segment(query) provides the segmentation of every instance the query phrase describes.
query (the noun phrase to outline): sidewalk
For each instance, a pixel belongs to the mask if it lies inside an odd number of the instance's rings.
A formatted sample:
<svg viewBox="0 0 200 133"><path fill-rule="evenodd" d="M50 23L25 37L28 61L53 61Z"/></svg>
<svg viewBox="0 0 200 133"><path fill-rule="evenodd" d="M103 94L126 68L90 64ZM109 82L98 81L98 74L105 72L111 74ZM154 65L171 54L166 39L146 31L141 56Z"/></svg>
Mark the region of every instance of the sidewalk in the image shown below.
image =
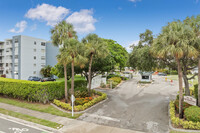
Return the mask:
<svg viewBox="0 0 200 133"><path fill-rule="evenodd" d="M94 124L95 123L90 123L82 121L71 119L65 117L57 116L46 113L35 111L19 107L18 107L11 105L3 103L0 103L0 108L1 108L12 111L21 113L39 118L54 122L64 125L63 128L59 129L58 132L67 133L104 133L141 133L141 132L124 129L120 129L120 128L106 126Z"/></svg>

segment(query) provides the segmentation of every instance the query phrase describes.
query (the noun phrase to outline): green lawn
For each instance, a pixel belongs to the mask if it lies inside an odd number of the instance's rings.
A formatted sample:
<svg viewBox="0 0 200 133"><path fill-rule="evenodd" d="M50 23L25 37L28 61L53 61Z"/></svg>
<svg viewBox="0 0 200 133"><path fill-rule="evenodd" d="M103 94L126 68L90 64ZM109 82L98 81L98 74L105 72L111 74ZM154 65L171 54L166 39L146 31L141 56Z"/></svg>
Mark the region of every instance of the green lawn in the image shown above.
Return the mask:
<svg viewBox="0 0 200 133"><path fill-rule="evenodd" d="M59 110L52 106L53 105L48 104L32 103L24 101L22 101L14 99L0 97L0 102L3 103L4 103L20 107L29 109L41 112L43 112L55 115L60 116L76 119L77 118L81 115L83 114L75 114L73 118L71 114L72 113L66 113Z"/></svg>
<svg viewBox="0 0 200 133"><path fill-rule="evenodd" d="M174 80L178 80L178 75L169 75L168 74L167 79ZM193 81L193 84L197 84L198 82L198 78L197 75ZM188 80L190 81L188 82L192 84L192 80ZM188 77L191 77L193 75L188 75Z"/></svg>
<svg viewBox="0 0 200 133"><path fill-rule="evenodd" d="M84 81L85 77L81 77L81 75L75 75L75 80L78 79L76 80L80 79L83 79ZM64 78L60 78L55 80L58 82L61 82L66 80ZM70 78L70 80L71 80L71 79Z"/></svg>
<svg viewBox="0 0 200 133"><path fill-rule="evenodd" d="M200 132L184 132L174 131L170 131L170 133L200 133Z"/></svg>
<svg viewBox="0 0 200 133"><path fill-rule="evenodd" d="M31 116L23 114L16 112L11 111L0 108L0 113L14 117L28 121L42 125L57 129L61 128L63 125L53 122L47 120L41 119Z"/></svg>

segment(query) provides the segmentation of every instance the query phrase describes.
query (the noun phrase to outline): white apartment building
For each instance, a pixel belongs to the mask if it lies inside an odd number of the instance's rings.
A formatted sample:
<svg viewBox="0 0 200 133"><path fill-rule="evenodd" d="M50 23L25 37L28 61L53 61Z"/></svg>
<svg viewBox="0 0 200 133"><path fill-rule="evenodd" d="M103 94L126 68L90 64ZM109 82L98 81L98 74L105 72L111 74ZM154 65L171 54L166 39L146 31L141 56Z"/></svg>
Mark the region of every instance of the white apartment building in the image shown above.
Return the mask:
<svg viewBox="0 0 200 133"><path fill-rule="evenodd" d="M20 36L13 36L12 39L7 39L3 42L0 42L0 75L6 75L6 78L10 78L17 79L27 80L29 76L34 76L43 77L40 73L41 68L46 67L44 66L49 65L53 66L57 63L56 58L57 53L58 55L58 47L54 47L51 43L46 41L47 40L37 38L19 35Z"/></svg>

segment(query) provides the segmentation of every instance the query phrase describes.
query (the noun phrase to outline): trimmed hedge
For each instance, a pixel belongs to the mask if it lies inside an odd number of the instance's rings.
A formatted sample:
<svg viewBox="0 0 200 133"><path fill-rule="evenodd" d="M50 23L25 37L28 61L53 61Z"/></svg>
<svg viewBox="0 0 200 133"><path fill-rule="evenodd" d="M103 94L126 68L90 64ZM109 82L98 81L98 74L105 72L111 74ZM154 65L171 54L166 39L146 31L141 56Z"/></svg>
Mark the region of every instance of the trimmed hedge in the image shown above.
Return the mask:
<svg viewBox="0 0 200 133"><path fill-rule="evenodd" d="M192 106L186 109L184 115L185 113L185 118L190 121L196 122L200 122L200 107L194 106Z"/></svg>
<svg viewBox="0 0 200 133"><path fill-rule="evenodd" d="M74 110L77 111L82 111L88 108L101 101L106 99L107 98L107 94L105 93L95 91L93 92L99 95L99 97L95 98L92 100L88 102L83 105L74 106ZM72 106L70 104L62 102L58 100L54 99L53 103L57 106L69 111L73 110L72 109Z"/></svg>
<svg viewBox="0 0 200 133"><path fill-rule="evenodd" d="M172 124L176 127L181 127L185 129L191 129L200 130L200 122L186 121L187 120L184 121L183 119L179 119L179 117L176 117L175 112L175 106L173 101L171 101L170 104L170 117Z"/></svg>
<svg viewBox="0 0 200 133"><path fill-rule="evenodd" d="M64 82L38 82L22 80L10 79L4 78L0 78L0 95L7 96L13 98L21 99L22 100L26 100L34 102L39 102L46 103L55 99L60 99L64 98ZM78 86L84 86L86 81L82 80L83 81L78 80L76 81L75 82L75 87Z"/></svg>

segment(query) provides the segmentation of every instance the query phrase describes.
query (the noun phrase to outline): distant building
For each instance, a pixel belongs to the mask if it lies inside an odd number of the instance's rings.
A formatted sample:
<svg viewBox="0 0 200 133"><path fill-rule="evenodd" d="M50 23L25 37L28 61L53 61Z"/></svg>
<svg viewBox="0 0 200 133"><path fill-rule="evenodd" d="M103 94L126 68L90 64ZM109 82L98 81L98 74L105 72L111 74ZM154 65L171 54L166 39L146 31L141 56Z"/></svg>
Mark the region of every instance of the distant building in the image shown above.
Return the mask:
<svg viewBox="0 0 200 133"><path fill-rule="evenodd" d="M139 81L146 82L151 82L152 80L152 72L140 72L141 76L141 80Z"/></svg>
<svg viewBox="0 0 200 133"><path fill-rule="evenodd" d="M36 76L41 77L40 70L47 65L49 65L53 66L57 63L56 56L58 53L58 47L54 47L51 43L52 42L47 42L46 40L37 38L19 35L20 36L13 36L12 39L5 39L5 41L1 42L0 43L0 75L6 75L7 78L20 79L27 80L29 76Z"/></svg>

